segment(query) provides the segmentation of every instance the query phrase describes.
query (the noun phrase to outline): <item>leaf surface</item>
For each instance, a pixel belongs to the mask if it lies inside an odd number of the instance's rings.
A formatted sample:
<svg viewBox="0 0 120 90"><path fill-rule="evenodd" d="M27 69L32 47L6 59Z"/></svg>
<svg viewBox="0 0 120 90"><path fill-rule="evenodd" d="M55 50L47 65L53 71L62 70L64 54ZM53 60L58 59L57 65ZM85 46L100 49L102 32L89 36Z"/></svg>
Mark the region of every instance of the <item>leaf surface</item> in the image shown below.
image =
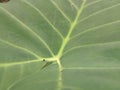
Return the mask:
<svg viewBox="0 0 120 90"><path fill-rule="evenodd" d="M0 3L0 90L119 90L120 88L119 84L120 84L120 30L120 0L46 0L12 0L6 3Z"/></svg>

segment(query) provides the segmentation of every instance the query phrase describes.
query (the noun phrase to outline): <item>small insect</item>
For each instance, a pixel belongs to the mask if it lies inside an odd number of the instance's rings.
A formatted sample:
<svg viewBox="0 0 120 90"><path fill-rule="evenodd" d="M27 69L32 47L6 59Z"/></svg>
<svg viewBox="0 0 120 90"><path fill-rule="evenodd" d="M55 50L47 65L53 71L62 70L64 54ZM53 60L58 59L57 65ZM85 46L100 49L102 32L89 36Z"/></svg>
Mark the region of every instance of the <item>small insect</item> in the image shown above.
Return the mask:
<svg viewBox="0 0 120 90"><path fill-rule="evenodd" d="M42 60L45 61L45 59Z"/></svg>
<svg viewBox="0 0 120 90"><path fill-rule="evenodd" d="M0 3L5 3L11 0L0 0Z"/></svg>
<svg viewBox="0 0 120 90"><path fill-rule="evenodd" d="M50 62L46 62L46 64L44 64L44 66L40 69L43 69L53 63L52 61Z"/></svg>

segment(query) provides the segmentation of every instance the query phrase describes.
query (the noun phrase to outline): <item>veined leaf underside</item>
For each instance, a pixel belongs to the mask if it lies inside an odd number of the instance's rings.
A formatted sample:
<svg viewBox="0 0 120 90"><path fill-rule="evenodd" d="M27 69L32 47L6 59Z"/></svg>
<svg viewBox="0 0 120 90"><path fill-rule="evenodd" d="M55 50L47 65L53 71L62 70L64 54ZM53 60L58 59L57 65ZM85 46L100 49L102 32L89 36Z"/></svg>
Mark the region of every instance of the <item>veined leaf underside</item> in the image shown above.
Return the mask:
<svg viewBox="0 0 120 90"><path fill-rule="evenodd" d="M13 62L7 62L7 60L4 61L0 59L3 63L0 63L0 68L4 69L1 76L2 76L0 88L2 90L4 89L4 83L8 82L8 81L4 79L9 76L7 76L8 71L17 67L17 68L19 72L17 72L18 77L14 80L10 82L5 89L8 90L14 90L14 87L23 81L41 72L45 74L44 70L49 68L50 66L50 72L54 71L55 70L51 70L52 64L54 67L57 63L58 66L57 79L51 79L49 78L48 80L39 82L42 86L43 83L53 82L57 82L56 87L58 88L55 90L72 89L79 90L80 87L76 86L72 86L70 87L66 85L64 85L64 80L65 76L63 76L66 70L70 71L69 70L73 71L92 70L90 71L97 70L119 70L120 68L120 67L116 66L107 66L101 67L95 66L85 67L79 66L75 66L71 64L67 66L68 65L65 65L67 61L66 62L62 61L65 58L63 57L68 58L67 54L74 52L76 53L79 49L89 48L93 48L100 47L98 48L105 47L105 50L107 50L110 48L106 49L107 46L112 46L110 47L115 48L115 45L119 50L120 41L117 34L118 32L120 35L120 28L118 26L120 22L120 18L118 14L117 16L112 19L105 22L99 21L100 18L101 20L100 14L102 17L102 13L109 12L110 14L110 10L113 10L120 7L120 1L118 0L110 0L112 1L106 0L92 0L91 2L87 0L65 0L67 1L61 0L62 1L53 0L45 1L22 0L18 1L16 0L17 5L19 2L25 6L25 10L27 10L31 9L32 12L35 12L32 17L35 18L34 15L39 16L41 19L42 17L41 21L38 20L35 26L28 22L23 19L25 18L21 16L20 17L18 12L16 11L15 10L15 14L13 13L15 9L11 8L10 9L8 8L13 6L8 6L1 5L0 8L2 13L15 22L20 25L21 29L23 29L30 34L28 36L32 36L31 40L35 40L36 44L39 44L34 47L32 45L27 47L26 48L27 43L18 43L6 37L6 39L3 34L2 36L2 29L6 28L1 26L0 30L0 45L5 45L16 50L27 53L29 58L30 57L30 56L34 58L30 58L25 59L22 61L17 61L17 59L13 60ZM60 24L66 24L63 28L58 25L59 21L57 21L53 22L51 18L54 18L48 14L52 12L44 12L45 8L42 10L44 3L46 4L55 10L60 17L63 22L61 21L60 20ZM113 35L116 35L111 41L107 39L108 40L98 41L101 37L94 36L97 35L100 30L105 32L106 37L104 36L103 35L102 39L107 38ZM113 33L109 33L107 37L106 28L113 25L114 27L118 27ZM36 71L35 72L31 70L29 75L25 75L26 69L24 68L29 67L32 65L37 67L35 67ZM88 13L89 15L84 16L85 12L86 13L85 9L86 10L90 8L94 6L99 9L95 11L94 10ZM49 57L46 57L43 53L43 56L41 53L42 51L38 49L39 45L43 46L43 50L47 50L44 52L47 52ZM90 34L91 36L93 31L93 36L97 38L96 41L92 39L90 39L94 37L87 38L92 41L91 42L87 41L85 35ZM39 22L42 27L42 24L50 26L48 27L50 28L45 27L41 29L38 24ZM106 6L102 7L98 7L94 5L100 4L101 6L103 3L104 2ZM55 41L51 41L52 36L57 36ZM66 5L71 6L69 7L62 6L63 2ZM72 14L72 10L74 10L73 15L76 15L74 16L68 14L68 12ZM94 16L98 18L98 22L94 20ZM47 29L54 33L46 33ZM43 6L42 4L40 8L38 5L41 2L43 2ZM82 38L80 41L80 37L82 37L87 42L82 41ZM85 23L87 25L88 23L88 28L84 28ZM92 24L91 20L95 21L96 24ZM7 28L8 30L12 30L13 29ZM51 34L51 36L46 37L46 36ZM47 66L46 63L51 63ZM43 61L43 60L46 60L45 64ZM41 65L40 68L38 68L39 64L40 65ZM45 65L41 64L42 61ZM46 28L46 31L44 31L44 28ZM45 69L39 69L43 67ZM97 50L101 52L102 52L101 50ZM112 5L111 2L112 2L114 3ZM109 31L112 32L112 29ZM9 2L11 3L15 1ZM107 3L111 3L109 4L111 5L107 4ZM8 32L7 30L4 32ZM17 32L14 34L18 34ZM42 35L41 33L43 33L43 37ZM21 35L19 38L21 39ZM35 49L37 50L39 51L35 51ZM115 58L114 56L112 59ZM103 58L106 59L106 57ZM35 65L34 64L39 63ZM0 25L2 26L3 24ZM21 45L24 44L26 45ZM82 86L81 89L82 90Z"/></svg>

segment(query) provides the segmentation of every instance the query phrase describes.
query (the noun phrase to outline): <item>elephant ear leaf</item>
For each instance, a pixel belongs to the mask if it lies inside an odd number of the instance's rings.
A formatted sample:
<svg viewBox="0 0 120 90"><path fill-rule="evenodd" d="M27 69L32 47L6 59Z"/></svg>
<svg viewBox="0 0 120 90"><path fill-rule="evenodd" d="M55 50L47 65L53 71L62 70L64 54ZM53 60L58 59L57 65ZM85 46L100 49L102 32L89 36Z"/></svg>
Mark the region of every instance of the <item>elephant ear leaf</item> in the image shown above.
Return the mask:
<svg viewBox="0 0 120 90"><path fill-rule="evenodd" d="M120 0L0 0L0 90L120 90Z"/></svg>

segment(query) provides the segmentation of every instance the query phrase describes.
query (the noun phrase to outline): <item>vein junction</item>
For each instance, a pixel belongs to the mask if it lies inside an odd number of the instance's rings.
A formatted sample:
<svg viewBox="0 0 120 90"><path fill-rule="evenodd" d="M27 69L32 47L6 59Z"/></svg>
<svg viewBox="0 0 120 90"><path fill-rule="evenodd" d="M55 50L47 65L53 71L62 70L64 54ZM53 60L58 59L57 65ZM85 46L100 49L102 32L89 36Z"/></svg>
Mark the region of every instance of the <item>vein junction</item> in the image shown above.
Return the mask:
<svg viewBox="0 0 120 90"><path fill-rule="evenodd" d="M61 57L63 53L64 49L69 41L70 39L70 37L74 29L78 22L78 20L84 8L86 0L83 0L83 3L82 3L80 8L77 12L77 14L73 22L72 22L68 31L69 31L65 38L65 40L64 38L60 49L56 57L58 58L57 61L59 67L59 71L58 82L58 90L61 90L62 86L62 72L63 68L61 63L60 60Z"/></svg>
<svg viewBox="0 0 120 90"><path fill-rule="evenodd" d="M58 52L56 56L49 58L39 58L39 56L36 60L21 62L14 63L10 64L12 63L6 64L1 64L0 67L6 67L16 65L18 65L30 63L42 61L45 59L47 61L56 61L58 65L59 69L58 80L58 87L57 85L58 89L59 90L63 89L62 88L62 72L63 68L61 63L60 60L61 57L63 53L64 49L69 41L70 39L70 37L74 29L78 22L78 20L84 8L86 0L83 0L83 1L80 7L77 12L75 19L74 18L73 23L72 21L70 27L66 36L63 40L59 51Z"/></svg>

